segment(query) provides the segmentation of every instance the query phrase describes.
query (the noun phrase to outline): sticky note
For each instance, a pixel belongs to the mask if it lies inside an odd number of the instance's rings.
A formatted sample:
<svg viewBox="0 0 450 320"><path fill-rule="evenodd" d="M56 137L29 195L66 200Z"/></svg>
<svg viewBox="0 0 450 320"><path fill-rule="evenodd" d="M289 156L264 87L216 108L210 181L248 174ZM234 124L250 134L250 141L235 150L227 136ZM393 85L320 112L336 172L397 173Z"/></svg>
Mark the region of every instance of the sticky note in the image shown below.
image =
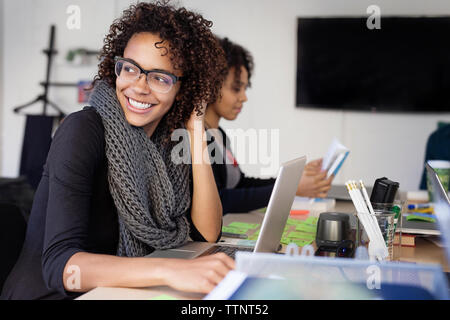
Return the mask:
<svg viewBox="0 0 450 320"><path fill-rule="evenodd" d="M311 225L305 223L297 225L295 230L300 231L308 232L311 233L315 233L316 231L317 226Z"/></svg>
<svg viewBox="0 0 450 320"><path fill-rule="evenodd" d="M290 239L290 242L287 244L292 243L294 243L301 247L311 244L314 241L310 240L293 239Z"/></svg>
<svg viewBox="0 0 450 320"><path fill-rule="evenodd" d="M304 221L295 219L289 218L288 217L286 224L286 226L297 225L303 223L303 222Z"/></svg>
<svg viewBox="0 0 450 320"><path fill-rule="evenodd" d="M248 229L244 229L232 227L223 226L222 228L222 232L225 232L239 234L246 234L247 230Z"/></svg>
<svg viewBox="0 0 450 320"><path fill-rule="evenodd" d="M290 231L285 229L283 232L282 237L283 238L284 237L288 237L288 235L290 232Z"/></svg>
<svg viewBox="0 0 450 320"><path fill-rule="evenodd" d="M260 230L257 230L257 231L253 233L253 234L248 237L248 240L257 240L258 236L259 236Z"/></svg>
<svg viewBox="0 0 450 320"><path fill-rule="evenodd" d="M233 222L229 224L228 227L232 227L241 229L245 229L249 230L250 229L254 229L258 228L260 224L252 224L240 222Z"/></svg>
<svg viewBox="0 0 450 320"><path fill-rule="evenodd" d="M312 243L314 241L311 239L304 239L290 238L286 237L281 239L280 243L287 245L291 243L294 243L298 245L299 246L304 246Z"/></svg>
<svg viewBox="0 0 450 320"><path fill-rule="evenodd" d="M300 238L304 239L308 239L315 240L316 236L316 235L317 234L313 233L302 232L302 237Z"/></svg>
<svg viewBox="0 0 450 320"><path fill-rule="evenodd" d="M290 213L290 215L305 215L309 214L309 210L291 210Z"/></svg>
<svg viewBox="0 0 450 320"><path fill-rule="evenodd" d="M317 217L308 217L304 222L308 224L315 225L317 224L319 218Z"/></svg>
<svg viewBox="0 0 450 320"><path fill-rule="evenodd" d="M295 232L291 232L286 236L290 238L295 238L309 240L312 238L310 237L314 238L315 237L314 234L310 233L301 232L297 232L293 231Z"/></svg>
<svg viewBox="0 0 450 320"><path fill-rule="evenodd" d="M413 215L408 215L406 218L407 221L422 221L435 223L436 221L437 220L433 217L420 215L416 214L411 214Z"/></svg>

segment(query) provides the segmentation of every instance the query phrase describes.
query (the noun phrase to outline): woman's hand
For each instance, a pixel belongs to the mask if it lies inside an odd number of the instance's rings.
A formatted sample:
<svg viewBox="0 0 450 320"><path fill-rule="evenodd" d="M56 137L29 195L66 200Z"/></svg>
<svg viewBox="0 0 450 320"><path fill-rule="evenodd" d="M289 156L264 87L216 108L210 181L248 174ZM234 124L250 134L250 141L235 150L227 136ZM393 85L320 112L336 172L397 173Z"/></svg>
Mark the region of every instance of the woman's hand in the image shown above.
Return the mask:
<svg viewBox="0 0 450 320"><path fill-rule="evenodd" d="M229 271L235 268L235 261L224 253L215 253L217 254L202 257L190 260L178 259L173 259L167 269L166 281L167 285L175 289L188 292L209 293L226 275Z"/></svg>
<svg viewBox="0 0 450 320"><path fill-rule="evenodd" d="M203 130L204 118L207 105L207 103L203 102L200 108L200 110L196 111L195 108L192 112L190 117L186 123L186 129L193 132L193 131L195 127L195 123L198 123L202 125L198 127Z"/></svg>
<svg viewBox="0 0 450 320"><path fill-rule="evenodd" d="M66 264L63 276L64 288L69 291L80 292L86 292L97 287L125 287L136 288L167 285L179 290L190 292L208 293L221 281L230 270L235 268L235 261L223 253L212 255L190 260L185 259L130 257L121 257L110 255L79 252L73 255ZM72 266L77 266L78 273L68 272ZM74 287L73 280L76 276L78 284Z"/></svg>
<svg viewBox="0 0 450 320"><path fill-rule="evenodd" d="M310 162L306 165L297 189L296 193L298 196L314 198L324 198L327 194L331 187L331 183L334 177L332 174L327 180L327 171L321 171L322 159L318 159Z"/></svg>

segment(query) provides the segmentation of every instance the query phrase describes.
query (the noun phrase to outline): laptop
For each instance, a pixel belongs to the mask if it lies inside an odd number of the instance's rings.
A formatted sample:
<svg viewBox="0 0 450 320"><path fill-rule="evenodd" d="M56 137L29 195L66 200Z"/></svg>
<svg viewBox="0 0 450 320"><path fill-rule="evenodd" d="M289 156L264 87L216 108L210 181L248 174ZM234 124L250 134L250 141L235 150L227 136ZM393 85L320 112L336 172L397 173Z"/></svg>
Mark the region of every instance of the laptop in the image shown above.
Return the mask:
<svg viewBox="0 0 450 320"><path fill-rule="evenodd" d="M438 176L431 166L427 163L425 164L427 175L431 184L431 191L433 195L433 202L434 212L437 218L437 221L441 234L442 241L446 250L447 257L447 261L450 262L450 201L449 197L440 180Z"/></svg>
<svg viewBox="0 0 450 320"><path fill-rule="evenodd" d="M352 201L351 197L346 186L344 185L331 185L331 187L327 194L327 198L333 198L337 200L341 200ZM369 195L370 195L372 191L372 187L370 186L366 186L366 189Z"/></svg>
<svg viewBox="0 0 450 320"><path fill-rule="evenodd" d="M235 251L266 252L277 252L279 248L281 239L292 205L296 192L306 161L306 157L304 156L285 163L281 164L274 186L255 247L232 244L222 244L192 241L181 247L165 250L156 250L146 257L169 258L179 258L190 259L219 252L224 252L234 258Z"/></svg>

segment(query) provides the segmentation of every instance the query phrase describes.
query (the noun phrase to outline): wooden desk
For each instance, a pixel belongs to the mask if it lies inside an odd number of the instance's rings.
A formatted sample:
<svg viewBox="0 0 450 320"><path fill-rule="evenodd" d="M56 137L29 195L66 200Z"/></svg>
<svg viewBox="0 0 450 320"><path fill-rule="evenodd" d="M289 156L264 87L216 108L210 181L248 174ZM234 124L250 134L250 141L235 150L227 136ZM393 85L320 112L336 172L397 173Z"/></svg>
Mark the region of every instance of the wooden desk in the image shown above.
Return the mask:
<svg viewBox="0 0 450 320"><path fill-rule="evenodd" d="M136 289L134 288L116 288L98 287L88 292L77 298L77 300L150 300L167 295L178 300L200 300L206 295L198 293L191 293L179 291L166 286L157 286L153 287Z"/></svg>
<svg viewBox="0 0 450 320"><path fill-rule="evenodd" d="M163 295L168 295L177 299L190 300L202 299L204 295L200 294L181 292L165 286L163 287L155 287L138 289L124 288L96 288L78 298L80 300L148 300L159 297ZM398 260L403 262L440 264L445 272L450 272L450 269L446 259L444 250L431 242L421 238L417 240L416 247L411 248L405 247L395 247L394 252L394 257L399 257ZM234 221L250 223L259 223L263 220L264 214L259 212L241 214L229 214L224 217L224 226ZM354 212L354 208L352 202L348 201L337 201L334 211L346 213L350 213ZM223 239L226 241L236 242L236 239ZM318 216L320 212L311 212L312 215ZM282 252L285 248L283 244Z"/></svg>
<svg viewBox="0 0 450 320"><path fill-rule="evenodd" d="M429 263L436 264L440 264L444 272L450 272L450 267L446 259L444 249L439 247L435 244L430 241L424 238L416 237L416 247L401 247L400 257L399 261L405 262L420 263L426 264Z"/></svg>

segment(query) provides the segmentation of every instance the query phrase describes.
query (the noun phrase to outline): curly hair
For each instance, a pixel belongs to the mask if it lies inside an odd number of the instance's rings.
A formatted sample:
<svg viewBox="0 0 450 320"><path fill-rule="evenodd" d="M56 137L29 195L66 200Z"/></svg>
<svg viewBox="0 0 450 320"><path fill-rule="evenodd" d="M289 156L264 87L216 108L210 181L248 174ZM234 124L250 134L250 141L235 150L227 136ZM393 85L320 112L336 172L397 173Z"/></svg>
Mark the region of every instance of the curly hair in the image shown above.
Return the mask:
<svg viewBox="0 0 450 320"><path fill-rule="evenodd" d="M164 48L163 54L168 55L175 69L183 71L183 80L173 105L163 119L171 131L182 126L189 118L194 109L199 115L202 102L208 103L216 100L219 94L221 85L226 75L226 62L223 51L211 31L212 22L205 19L200 15L183 8L176 8L168 4L169 0L152 3L142 2L131 6L123 12L122 16L114 21L109 30L109 34L104 38L104 45L100 55L100 60L98 72L94 79L94 83L99 80L105 81L115 88L116 75L114 71L115 63L114 56L122 56L129 40L135 33L148 32L158 35L163 41L154 45L158 48Z"/></svg>
<svg viewBox="0 0 450 320"><path fill-rule="evenodd" d="M253 72L254 64L253 58L249 51L237 44L232 42L227 38L220 38L216 36L216 37L222 48L225 54L227 62L227 66L226 73L228 73L230 69L234 68L234 81L239 84L240 78L241 68L242 66L247 70L248 74L248 82L249 88L251 85L251 77Z"/></svg>

